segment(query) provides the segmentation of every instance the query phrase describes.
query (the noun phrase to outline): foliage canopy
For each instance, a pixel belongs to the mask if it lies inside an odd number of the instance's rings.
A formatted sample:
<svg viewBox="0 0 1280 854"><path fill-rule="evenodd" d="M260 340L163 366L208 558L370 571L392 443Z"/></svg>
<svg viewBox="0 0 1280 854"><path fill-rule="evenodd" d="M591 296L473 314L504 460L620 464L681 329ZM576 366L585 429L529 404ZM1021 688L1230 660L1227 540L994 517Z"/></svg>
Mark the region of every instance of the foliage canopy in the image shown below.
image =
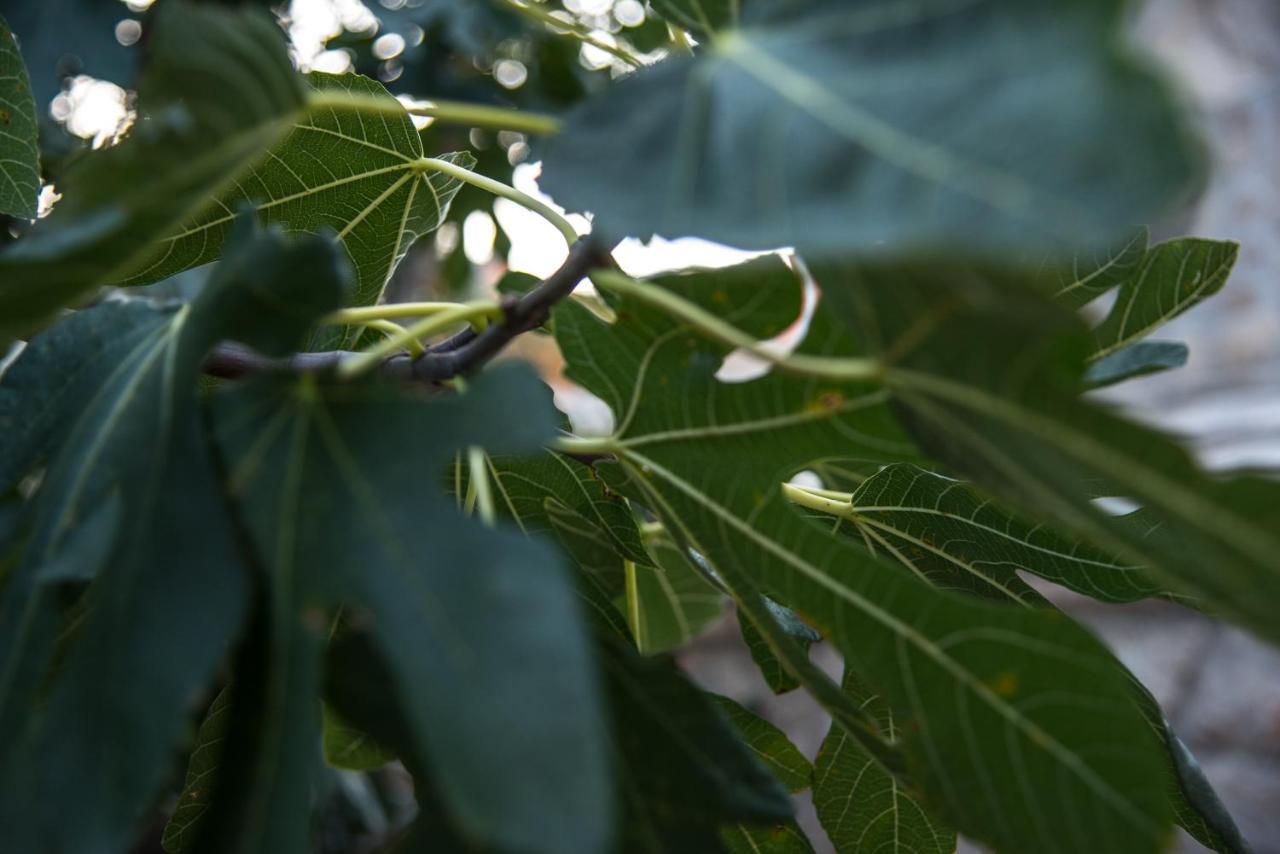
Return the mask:
<svg viewBox="0 0 1280 854"><path fill-rule="evenodd" d="M4 4L0 32L0 344L16 344L0 379L0 821L12 851L127 851L152 835L171 852L345 850L356 835L387 850L811 852L790 796L811 789L818 818L838 852L950 852L961 834L1003 852L1161 852L1180 827L1217 852L1247 850L1229 817L1145 687L1042 592L1052 584L1110 603L1164 596L1279 641L1280 482L1262 472L1206 473L1176 439L1131 420L1092 391L1184 363L1186 347L1149 336L1223 287L1237 254L1235 244L1187 237L1151 244L1146 228L1199 189L1203 157L1176 95L1126 40L1124 4L1103 0L652 0L642 14L576 15L541 0L430 0L373 7L379 28L334 38L356 71L299 73L269 5L160 0L139 16L143 43L126 49L111 35L116 3ZM497 299L391 301L389 286L425 257L454 289L475 276L462 249L420 239L487 207L495 195L545 216L571 246L563 267L544 280L508 275ZM766 719L689 681L671 657L731 604L761 674L776 692L806 690L834 721L813 762ZM79 68L136 88L136 115L116 141L90 151L44 116L51 95ZM609 435L576 435L533 370L493 359L516 337L550 332L569 377L613 411ZM703 237L764 253L735 266L632 278L611 257L617 239ZM532 155L555 202L594 217L585 237L553 205L513 187L513 164ZM371 794L395 759L413 776L413 808ZM844 678L835 682L808 657L820 639L844 657ZM726 377L726 359L757 363L754 379ZM803 340L789 351L770 341L801 322ZM37 218L42 182L61 197ZM1138 509L1112 514L1102 498L1123 498Z"/></svg>

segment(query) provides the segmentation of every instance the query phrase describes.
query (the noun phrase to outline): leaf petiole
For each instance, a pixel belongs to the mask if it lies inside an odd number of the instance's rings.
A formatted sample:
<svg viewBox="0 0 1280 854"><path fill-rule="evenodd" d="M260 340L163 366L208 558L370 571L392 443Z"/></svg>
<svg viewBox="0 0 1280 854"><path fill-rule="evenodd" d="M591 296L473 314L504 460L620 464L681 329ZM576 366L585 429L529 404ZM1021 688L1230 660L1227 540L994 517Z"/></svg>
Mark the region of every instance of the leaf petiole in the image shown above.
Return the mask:
<svg viewBox="0 0 1280 854"><path fill-rule="evenodd" d="M551 449L562 453L574 455L602 455L613 454L618 450L618 446L612 437L582 437L560 436L548 445Z"/></svg>
<svg viewBox="0 0 1280 854"><path fill-rule="evenodd" d="M443 123L521 132L539 135L556 134L561 128L559 120L552 116L480 104L446 101L432 101L422 104L406 104L386 98L332 90L311 92L306 104L310 110L323 109L344 109L368 114L403 115L406 111L409 115L431 118Z"/></svg>
<svg viewBox="0 0 1280 854"><path fill-rule="evenodd" d="M784 482L781 486L784 497L792 503L805 508L847 519L853 519L852 498L851 494L819 489L811 489Z"/></svg>
<svg viewBox="0 0 1280 854"><path fill-rule="evenodd" d="M414 318L437 314L444 311L456 309L465 304L453 302L405 302L347 308L333 312L324 319L324 323L336 325L362 324L375 320L388 320L400 318Z"/></svg>
<svg viewBox="0 0 1280 854"><path fill-rule="evenodd" d="M568 36L610 54L634 68L639 68L644 65L643 61L625 49L598 38L586 27L575 22L565 20L541 8L535 3L528 3L521 0L505 0L507 6L533 20L548 26L558 34Z"/></svg>
<svg viewBox="0 0 1280 854"><path fill-rule="evenodd" d="M881 379L883 368L878 360L866 359L817 357L804 354L780 355L761 342L699 306L666 289L634 279L613 271L599 270L589 276L598 289L610 291L642 302L684 322L702 334L725 345L745 350L786 372L847 382Z"/></svg>
<svg viewBox="0 0 1280 854"><path fill-rule="evenodd" d="M490 528L496 525L496 513L489 476L488 463L484 449L473 446L468 448L467 453L468 477L469 481L468 502L472 499L471 489L474 489L474 505L483 524Z"/></svg>
<svg viewBox="0 0 1280 854"><path fill-rule="evenodd" d="M420 171L436 171L470 184L497 196L510 200L540 215L556 228L570 246L577 242L578 236L576 229L564 216L547 204L513 187L445 160L434 158L422 158L414 162L414 168Z"/></svg>
<svg viewBox="0 0 1280 854"><path fill-rule="evenodd" d="M357 324L383 332L390 338L395 338L404 332L404 327L389 320L381 319L368 319ZM425 354L425 347L416 339L411 339L404 342L404 346L414 358Z"/></svg>
<svg viewBox="0 0 1280 854"><path fill-rule="evenodd" d="M637 568L635 562L630 560L624 560L625 593L627 610L627 620L635 641L638 650L643 651L647 645L643 630L644 626L641 616L640 605L640 597L638 587Z"/></svg>
<svg viewBox="0 0 1280 854"><path fill-rule="evenodd" d="M344 379L353 378L373 368L386 358L407 345L411 341L416 341L464 322L471 322L486 318L500 318L504 310L495 302L485 301L461 305L434 313L412 325L342 362L337 369L337 375Z"/></svg>
<svg viewBox="0 0 1280 854"><path fill-rule="evenodd" d="M508 109L486 105L446 101L433 101L425 105L406 105L405 109L410 115L431 118L443 123L516 131L536 135L552 135L561 131L561 121L554 116Z"/></svg>

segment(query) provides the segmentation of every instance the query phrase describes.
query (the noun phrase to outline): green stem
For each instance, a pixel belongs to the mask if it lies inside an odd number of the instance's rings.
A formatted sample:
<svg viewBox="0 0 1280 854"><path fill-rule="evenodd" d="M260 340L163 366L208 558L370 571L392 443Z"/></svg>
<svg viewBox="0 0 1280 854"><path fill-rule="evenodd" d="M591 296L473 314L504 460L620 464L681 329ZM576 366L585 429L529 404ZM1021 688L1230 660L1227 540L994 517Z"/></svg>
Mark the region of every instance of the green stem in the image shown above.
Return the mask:
<svg viewBox="0 0 1280 854"><path fill-rule="evenodd" d="M368 371L405 346L410 341L416 341L460 323L486 318L501 318L502 308L494 302L477 302L438 312L402 330L400 334L388 338L357 354L339 365L337 373L340 378L349 379Z"/></svg>
<svg viewBox="0 0 1280 854"><path fill-rule="evenodd" d="M850 501L834 499L802 487L791 484L784 483L781 488L785 498L796 505L820 512L847 519L852 519L854 515Z"/></svg>
<svg viewBox="0 0 1280 854"><path fill-rule="evenodd" d="M589 29L579 24L563 20L542 8L537 2L520 2L520 0L504 0L507 6L533 20L553 28L561 35L566 35L611 54L634 68L643 67L643 62L628 51L597 38Z"/></svg>
<svg viewBox="0 0 1280 854"><path fill-rule="evenodd" d="M624 295L658 309L686 323L708 337L729 346L743 349L771 363L779 369L791 373L845 382L880 380L883 368L877 360L867 359L817 357L801 354L779 355L754 338L729 324L697 305L665 289L630 278L617 272L601 270L591 273L591 281L600 289Z"/></svg>
<svg viewBox="0 0 1280 854"><path fill-rule="evenodd" d="M348 308L336 311L326 317L324 323L336 325L361 324L376 320L387 320L399 318L416 318L458 308L464 304L453 302L407 302Z"/></svg>
<svg viewBox="0 0 1280 854"><path fill-rule="evenodd" d="M578 235L574 227L561 214L545 203L508 185L444 160L433 158L423 158L415 162L415 167L422 171L436 171L470 184L493 194L510 200L540 215L555 227L561 234L568 245L572 246L578 240Z"/></svg>
<svg viewBox="0 0 1280 854"><path fill-rule="evenodd" d="M406 114L432 118L440 122L544 135L557 133L561 127L560 121L552 116L485 105L446 101L433 101L425 105L407 106L397 100L379 97L330 90L313 92L308 96L308 106L312 109L346 109L368 114L378 114L394 117Z"/></svg>
<svg viewBox="0 0 1280 854"><path fill-rule="evenodd" d="M636 564L630 560L624 560L625 591L627 610L627 620L630 626L638 651L644 652L648 641L643 637L638 588L637 569Z"/></svg>
<svg viewBox="0 0 1280 854"><path fill-rule="evenodd" d="M475 502L481 521L488 527L494 527L496 523L496 512L490 482L486 455L482 448L473 446L468 448L467 454L470 483L475 486Z"/></svg>
<svg viewBox="0 0 1280 854"><path fill-rule="evenodd" d="M361 322L360 325L381 331L390 338L396 338L403 333L404 327L389 320L379 319L370 319ZM417 358L425 353L425 348L416 338L403 342L412 357Z"/></svg>
<svg viewBox="0 0 1280 854"><path fill-rule="evenodd" d="M618 446L612 437L575 437L561 436L554 440L549 447L553 450L568 454L595 455L616 453Z"/></svg>
<svg viewBox="0 0 1280 854"><path fill-rule="evenodd" d="M848 504L852 504L853 497L852 493L835 490L830 490L821 488L802 486L796 487L814 495L842 502Z"/></svg>
<svg viewBox="0 0 1280 854"><path fill-rule="evenodd" d="M560 132L562 125L559 119L553 116L479 104L445 101L434 101L426 105L405 107L410 115L432 118L439 122L469 126L515 131L536 135L553 135Z"/></svg>
<svg viewBox="0 0 1280 854"><path fill-rule="evenodd" d="M670 41L675 45L677 52L687 56L693 56L693 47L686 32L681 28L668 24L668 32L670 37Z"/></svg>
<svg viewBox="0 0 1280 854"><path fill-rule="evenodd" d="M461 456L460 452L455 452L454 465L454 488L455 500L458 508L462 510L464 499L464 493L462 487L462 479Z"/></svg>

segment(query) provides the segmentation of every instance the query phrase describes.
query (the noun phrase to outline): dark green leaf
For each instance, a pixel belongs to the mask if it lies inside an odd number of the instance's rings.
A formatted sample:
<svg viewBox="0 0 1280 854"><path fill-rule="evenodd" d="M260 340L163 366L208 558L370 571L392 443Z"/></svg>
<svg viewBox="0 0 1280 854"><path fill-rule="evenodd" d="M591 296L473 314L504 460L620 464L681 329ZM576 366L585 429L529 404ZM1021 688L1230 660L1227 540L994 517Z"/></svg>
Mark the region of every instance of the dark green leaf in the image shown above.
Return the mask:
<svg viewBox="0 0 1280 854"><path fill-rule="evenodd" d="M545 143L543 185L563 206L595 213L599 226L615 236L694 235L748 248L798 247L807 256L949 250L977 254L1109 244L1117 233L1180 200L1200 172L1197 155L1167 88L1119 48L1120 5L1108 2L993 0L850 2L846 0L794 0L753 5L739 28L721 31L693 59L671 59L620 82L571 112L563 134Z"/></svg>
<svg viewBox="0 0 1280 854"><path fill-rule="evenodd" d="M800 687L800 681L789 672L774 654L765 639L748 619L744 617L739 619L740 631L755 664L769 688L776 694L788 693ZM807 644L802 647L807 653Z"/></svg>
<svg viewBox="0 0 1280 854"><path fill-rule="evenodd" d="M621 496L609 490L592 467L550 452L532 456L489 456L489 463L499 515L513 520L525 533L552 535L579 570L577 574L578 590L593 621L619 636L635 642L623 612L617 606L617 600L626 593L624 561L645 562L649 560L632 512ZM455 463L454 491L459 497L465 493L464 467L460 457Z"/></svg>
<svg viewBox="0 0 1280 854"><path fill-rule="evenodd" d="M753 660L769 688L776 694L786 693L799 687L800 682L784 665L774 653L766 637L757 629L749 617L740 614L739 623L741 633ZM760 608L756 610L756 616L764 621L774 635L793 640L800 654L806 657L812 644L821 640L821 636L790 610L765 597Z"/></svg>
<svg viewBox="0 0 1280 854"><path fill-rule="evenodd" d="M30 219L36 218L40 183L39 155L35 109L26 68L14 37L4 17L0 15L0 213Z"/></svg>
<svg viewBox="0 0 1280 854"><path fill-rule="evenodd" d="M810 788L814 767L780 729L728 698L713 695L713 699L733 724L748 746L783 785L793 794ZM753 826L742 824L721 828L721 840L729 850L738 854L758 854L763 851L772 854L802 854L813 851L810 844L793 819L792 820L769 827Z"/></svg>
<svg viewBox="0 0 1280 854"><path fill-rule="evenodd" d="M813 766L779 728L727 697L711 695L714 702L731 722L747 745L782 784L793 794L810 788Z"/></svg>
<svg viewBox="0 0 1280 854"><path fill-rule="evenodd" d="M721 840L728 850L737 854L812 854L813 849L809 842L793 821L768 828L752 827L742 825L721 829Z"/></svg>
<svg viewBox="0 0 1280 854"><path fill-rule="evenodd" d="M610 795L604 759L604 733L580 612L554 551L517 533L465 520L437 483L456 452L475 444L500 453L527 452L555 432L550 402L527 371L511 370L483 374L462 396L443 398L368 382L338 384L267 378L214 401L218 443L226 457L231 488L273 590L272 638L326 631L331 613L341 604L347 619L366 624L395 680L417 752L432 769L443 802L466 835L518 850L594 851L604 845L610 832ZM293 696L288 667L312 672L308 658L286 657L289 645L273 652L282 669L272 680L281 696ZM305 816L280 816L273 821L305 826ZM275 726L286 732L294 720L281 713Z"/></svg>
<svg viewBox="0 0 1280 854"><path fill-rule="evenodd" d="M1246 854L1251 849L1241 835L1233 819L1207 779L1198 762L1184 743L1169 726L1166 720L1161 722L1175 771L1174 802L1180 825L1189 831L1196 840L1216 851L1226 854Z"/></svg>
<svg viewBox="0 0 1280 854"><path fill-rule="evenodd" d="M11 488L43 459L54 455L86 399L90 398L118 367L121 361L171 320L171 311L144 300L109 301L71 316L34 338L0 381L0 429L5 439L0 445L0 492Z"/></svg>
<svg viewBox="0 0 1280 854"><path fill-rule="evenodd" d="M522 272L508 272L495 284L495 289L501 294L515 296L521 296L534 288L541 281L536 277Z"/></svg>
<svg viewBox="0 0 1280 854"><path fill-rule="evenodd" d="M359 771L369 771L383 766L397 758L395 752L377 743L370 734L346 722L336 711L326 705L323 710L323 745L325 760L331 767Z"/></svg>
<svg viewBox="0 0 1280 854"><path fill-rule="evenodd" d="M287 585L269 587L237 659L228 721L223 736L225 746L215 769L216 785L203 816L193 816L201 822L193 831L192 851L201 854L303 854L310 850L310 816L313 792L321 765L322 722L320 701L322 652L328 628L318 608L306 614L290 613Z"/></svg>
<svg viewBox="0 0 1280 854"><path fill-rule="evenodd" d="M233 689L229 686L220 691L210 706L197 732L193 749L189 757L183 786L174 811L164 829L161 843L169 854L182 854L191 850L198 824L208 808L209 799L214 789L218 770L226 751L225 738L228 727Z"/></svg>
<svg viewBox="0 0 1280 854"><path fill-rule="evenodd" d="M883 851L919 854L951 854L956 848L956 833L937 824L896 781L863 752L838 722L833 723L819 751L813 776L814 803L819 819L836 849L840 854L869 854ZM872 694L851 674L846 674L843 689L875 715L891 738L897 738L894 714L882 698Z"/></svg>
<svg viewBox="0 0 1280 854"><path fill-rule="evenodd" d="M514 520L526 534L551 534L582 568L605 579L610 589L621 593L623 580L622 560L645 562L649 559L630 508L620 496L609 491L592 467L550 452L533 456L496 455L490 457L490 469L495 486L495 498L499 512Z"/></svg>
<svg viewBox="0 0 1280 854"><path fill-rule="evenodd" d="M1029 570L1061 583L1073 579L1065 585L1105 600L1119 587L1121 601L1135 591L1124 579L1138 570L1124 567L1084 543L1074 542L1041 526L1033 529L974 494L969 486L907 466L889 466L860 487L854 501L874 501L874 507L861 507L852 527L857 527L871 549L876 542L903 566L919 573L936 585L1030 607L1052 607L1048 601L1017 581L1012 568L1042 567ZM1218 847L1219 827L1235 828L1220 806L1205 817L1189 798L1196 794L1207 804L1216 803L1216 795L1202 775L1188 783L1175 761L1184 750L1169 729L1157 702L1132 674L1129 686L1148 725L1167 749L1166 789L1178 823L1206 844ZM874 517L901 520L876 529L866 523ZM924 513L936 520L927 526L909 514ZM989 587L973 581L985 575L996 579ZM846 690L857 694L861 687L846 678ZM891 507L882 505L884 495L895 496ZM1221 824L1218 816L1226 816L1226 825Z"/></svg>
<svg viewBox="0 0 1280 854"><path fill-rule="evenodd" d="M737 821L786 821L793 809L786 791L740 738L712 702L663 658L642 658L612 639L602 644L602 655L614 719L613 729L626 812L623 851L717 851L719 826Z"/></svg>
<svg viewBox="0 0 1280 854"><path fill-rule="evenodd" d="M141 116L125 142L79 159L59 184L66 198L24 238L0 256L0 329L14 330L33 325L97 285L119 281L147 254L150 244L206 203L209 197L253 162L284 132L304 103L306 89L288 61L281 34L267 16L165 0L158 12L149 44L149 63L139 87Z"/></svg>
<svg viewBox="0 0 1280 854"><path fill-rule="evenodd" d="M459 853L485 850L473 840L464 840L451 820L446 805L442 803L436 783L425 762L416 752L412 728L404 715L403 705L396 696L395 679L373 639L366 631L349 626L335 633L326 653L325 701L360 729L394 750L413 777L417 815L411 827L398 842L388 848L388 852L446 851Z"/></svg>
<svg viewBox="0 0 1280 854"><path fill-rule="evenodd" d="M817 271L825 292L862 321L863 337L874 352L896 352L894 343L910 339L912 346L887 373L906 422L934 456L1025 512L1053 522L1131 564L1144 567L1155 584L1232 616L1267 637L1280 638L1275 620L1280 521L1280 483L1251 474L1212 476L1202 471L1182 447L1156 430L1122 418L1102 404L1080 398L1085 365L1095 341L1074 315L1037 296L1023 276L956 268L944 275L925 267L863 267ZM1142 506L1138 517L1108 515L1093 501L1099 495L1125 498ZM943 318L921 336L917 320L921 315Z"/></svg>
<svg viewBox="0 0 1280 854"><path fill-rule="evenodd" d="M1168 839L1171 815L1160 788L1161 749L1129 696L1125 674L1091 635L1058 615L986 604L937 591L797 513L783 501L780 483L818 458L851 456L891 461L915 455L890 420L883 391L870 385L772 375L746 384L723 384L714 375L727 350L633 299L616 305L619 320L612 328L573 303L560 306L554 323L572 377L625 414L607 445L631 475L631 490L708 561L744 608L761 589L802 613L843 653L847 664L885 697L895 715L912 782L923 806L972 836L1010 850L1154 852ZM659 282L706 309L735 305L727 318L753 337L766 338L796 313L795 283L777 273L780 263L768 259L727 271L670 277ZM805 355L854 356L861 348L820 305L801 350ZM849 704L818 698L854 722L867 713L844 714Z"/></svg>
<svg viewBox="0 0 1280 854"><path fill-rule="evenodd" d="M342 295L341 261L329 243L316 239L286 244L277 236L250 237L246 229L208 286L195 301L174 311L120 359L80 411L35 500L32 532L0 614L4 634L0 707L6 763L0 782L0 805L10 842L19 850L120 850L129 841L140 815L167 778L174 748L186 735L190 705L199 695L244 617L249 585L203 434L195 381L209 348L228 337L275 354L306 330L317 304L336 304ZM57 613L51 590L32 579L74 542L101 502L118 491L125 511L110 559L87 593L87 612L35 715L30 707L50 654Z"/></svg>

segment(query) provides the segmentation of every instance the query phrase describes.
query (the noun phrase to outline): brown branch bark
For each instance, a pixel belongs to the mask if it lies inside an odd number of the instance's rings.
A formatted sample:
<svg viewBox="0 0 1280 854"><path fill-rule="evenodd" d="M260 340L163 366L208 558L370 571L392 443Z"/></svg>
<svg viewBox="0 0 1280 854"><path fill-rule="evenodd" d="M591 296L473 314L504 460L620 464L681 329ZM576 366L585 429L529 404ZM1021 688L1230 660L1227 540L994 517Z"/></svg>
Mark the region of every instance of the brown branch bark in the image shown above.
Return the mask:
<svg viewBox="0 0 1280 854"><path fill-rule="evenodd" d="M615 265L610 252L589 237L580 241L572 248L566 261L556 272L525 294L503 304L503 320L478 333L469 328L427 349L426 353L416 358L402 353L381 362L375 370L381 375L397 381L435 383L475 372L503 350L513 339L545 323L553 307L572 292L575 286L593 269ZM330 373L345 359L355 355L352 351L331 351L295 354L282 358L268 357L236 342L223 342L216 347L204 363L204 373L216 377L234 379L262 372L305 373Z"/></svg>

